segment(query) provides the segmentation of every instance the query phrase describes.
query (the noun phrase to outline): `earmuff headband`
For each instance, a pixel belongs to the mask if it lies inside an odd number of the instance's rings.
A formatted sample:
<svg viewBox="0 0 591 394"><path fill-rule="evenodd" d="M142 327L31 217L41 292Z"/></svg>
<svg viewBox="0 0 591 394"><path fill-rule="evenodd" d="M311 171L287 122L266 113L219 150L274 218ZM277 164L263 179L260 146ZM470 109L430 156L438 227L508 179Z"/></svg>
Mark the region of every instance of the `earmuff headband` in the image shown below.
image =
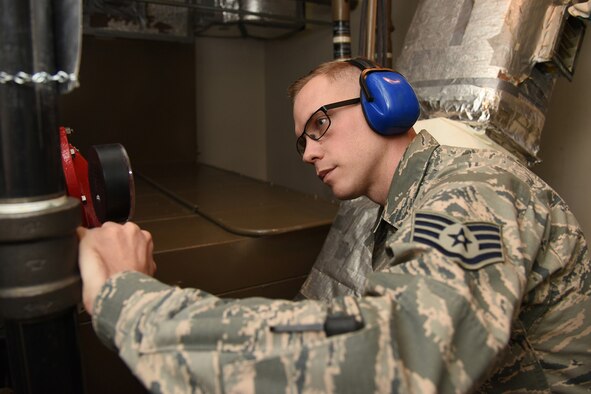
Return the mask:
<svg viewBox="0 0 591 394"><path fill-rule="evenodd" d="M372 102L374 99L368 87L366 82L366 78L369 73L376 72L395 72L391 69L387 68L373 67L375 68L369 68L363 69L360 75L359 81L360 85L364 92L367 99L367 101Z"/></svg>

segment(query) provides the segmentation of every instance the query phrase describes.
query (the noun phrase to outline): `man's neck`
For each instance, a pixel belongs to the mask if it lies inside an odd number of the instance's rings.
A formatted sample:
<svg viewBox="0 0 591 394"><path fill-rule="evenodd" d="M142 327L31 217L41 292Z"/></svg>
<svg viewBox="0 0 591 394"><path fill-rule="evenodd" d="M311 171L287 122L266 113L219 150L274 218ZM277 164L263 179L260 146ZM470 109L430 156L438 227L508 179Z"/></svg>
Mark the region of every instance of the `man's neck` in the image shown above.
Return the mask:
<svg viewBox="0 0 591 394"><path fill-rule="evenodd" d="M396 136L388 137L389 141L388 142L389 146L388 153L378 165L378 174L372 188L368 190L367 197L371 200L380 205L385 206L395 171L407 148L417 135L412 127L407 133Z"/></svg>

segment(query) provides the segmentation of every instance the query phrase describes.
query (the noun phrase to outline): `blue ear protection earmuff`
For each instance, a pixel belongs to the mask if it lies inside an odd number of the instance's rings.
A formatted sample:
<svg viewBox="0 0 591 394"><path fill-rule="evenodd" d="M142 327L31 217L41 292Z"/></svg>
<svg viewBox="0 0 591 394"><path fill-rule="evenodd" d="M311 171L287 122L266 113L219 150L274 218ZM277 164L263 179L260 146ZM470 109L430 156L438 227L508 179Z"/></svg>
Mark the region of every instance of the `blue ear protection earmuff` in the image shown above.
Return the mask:
<svg viewBox="0 0 591 394"><path fill-rule="evenodd" d="M420 113L419 103L416 94L406 79L400 74L391 69L381 68L365 59L356 58L347 60L347 62L361 69L360 81L361 91L361 102L365 118L371 128L379 134L387 136L406 133L414 124L418 118Z"/></svg>

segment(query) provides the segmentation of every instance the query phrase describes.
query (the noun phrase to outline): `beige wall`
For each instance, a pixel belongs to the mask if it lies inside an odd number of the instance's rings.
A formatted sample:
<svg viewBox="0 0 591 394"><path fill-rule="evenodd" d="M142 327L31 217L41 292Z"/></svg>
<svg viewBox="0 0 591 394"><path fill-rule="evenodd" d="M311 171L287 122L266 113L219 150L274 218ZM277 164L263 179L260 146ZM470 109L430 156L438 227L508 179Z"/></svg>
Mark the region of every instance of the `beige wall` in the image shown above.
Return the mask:
<svg viewBox="0 0 591 394"><path fill-rule="evenodd" d="M198 147L197 158L200 162L263 180L267 177L266 139L265 108L265 62L264 43L260 41L241 39L198 38L195 43L196 81L196 103L197 143Z"/></svg>
<svg viewBox="0 0 591 394"><path fill-rule="evenodd" d="M328 198L332 198L330 190L317 179L313 166L303 164L295 148L295 133L290 100L287 96L287 88L289 84L321 62L332 59L332 31L330 26L325 28L319 28L301 33L287 41L268 42L267 47L266 65L268 70L275 70L267 75L267 108L266 117L269 127L267 137L267 156L269 160L268 177L270 181L301 191L322 196Z"/></svg>
<svg viewBox="0 0 591 394"><path fill-rule="evenodd" d="M572 82L562 78L558 81L552 96L541 141L540 157L543 161L533 170L549 183L566 201L577 217L588 239L591 239L591 118L587 111L591 111L591 37L588 33L584 40Z"/></svg>

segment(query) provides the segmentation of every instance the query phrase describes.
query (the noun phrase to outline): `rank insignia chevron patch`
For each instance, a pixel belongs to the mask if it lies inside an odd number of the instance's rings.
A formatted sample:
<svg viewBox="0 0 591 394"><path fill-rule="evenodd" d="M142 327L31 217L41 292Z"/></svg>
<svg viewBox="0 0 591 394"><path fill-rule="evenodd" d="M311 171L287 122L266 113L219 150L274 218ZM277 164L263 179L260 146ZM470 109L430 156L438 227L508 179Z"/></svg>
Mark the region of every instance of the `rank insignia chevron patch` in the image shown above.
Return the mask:
<svg viewBox="0 0 591 394"><path fill-rule="evenodd" d="M421 211L414 214L412 241L424 244L434 248L466 269L473 270L479 269L487 265L503 261L503 251L501 233L499 226L493 223L479 222L462 223L451 217L432 212Z"/></svg>

